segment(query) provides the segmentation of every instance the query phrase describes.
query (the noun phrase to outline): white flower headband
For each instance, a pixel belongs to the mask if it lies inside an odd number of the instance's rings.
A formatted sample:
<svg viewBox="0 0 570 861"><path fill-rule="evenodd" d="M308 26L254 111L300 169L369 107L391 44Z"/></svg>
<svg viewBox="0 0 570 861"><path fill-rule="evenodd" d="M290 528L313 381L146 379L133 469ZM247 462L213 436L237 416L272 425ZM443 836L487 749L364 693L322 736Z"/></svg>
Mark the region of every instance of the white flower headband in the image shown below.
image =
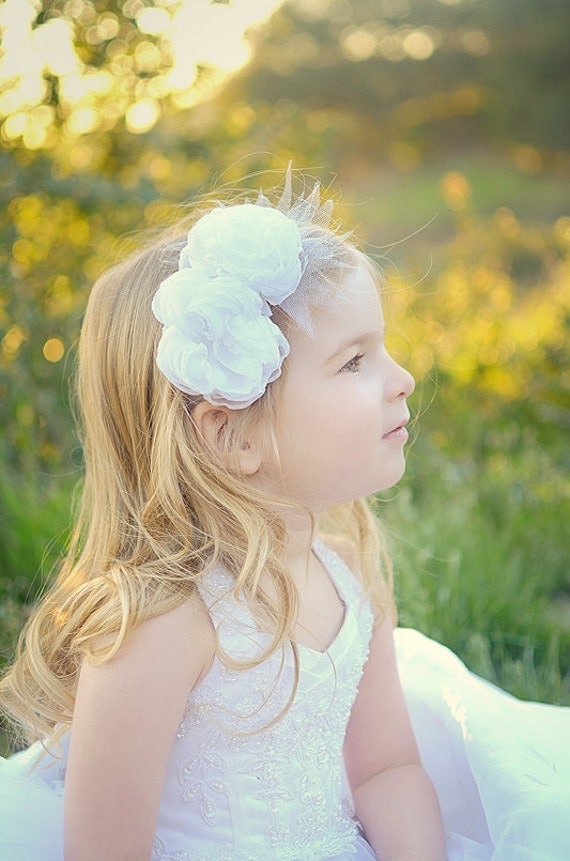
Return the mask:
<svg viewBox="0 0 570 861"><path fill-rule="evenodd" d="M157 366L174 386L185 393L203 396L208 403L239 409L249 406L262 396L268 384L279 377L283 361L289 352L289 343L277 325L271 321L271 306L278 306L301 327L311 333L310 306L323 304L323 279L330 286L329 272L349 265L342 257L344 238L326 230L332 213L332 200L320 205L320 187L316 184L310 195L291 204L291 173L289 169L283 194L275 208L261 192L256 202L217 208L206 214L191 228L179 258L178 270L163 281L153 299L153 315L164 325L157 353Z"/></svg>

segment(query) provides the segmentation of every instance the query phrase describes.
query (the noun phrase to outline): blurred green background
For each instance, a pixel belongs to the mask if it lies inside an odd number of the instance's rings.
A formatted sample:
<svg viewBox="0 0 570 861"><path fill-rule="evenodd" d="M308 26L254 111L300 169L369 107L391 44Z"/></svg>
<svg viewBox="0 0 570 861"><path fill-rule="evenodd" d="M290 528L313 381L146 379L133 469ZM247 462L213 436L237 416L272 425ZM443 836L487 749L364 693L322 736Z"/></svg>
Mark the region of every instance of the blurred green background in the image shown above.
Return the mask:
<svg viewBox="0 0 570 861"><path fill-rule="evenodd" d="M67 388L81 316L90 286L98 273L136 240L135 232L171 216L177 204L226 183L273 186L288 161L321 180L337 200L336 211L384 268L391 349L419 381L412 405L416 416L407 477L379 502L396 563L401 624L416 626L451 646L478 672L525 698L570 704L570 578L568 573L570 374L567 357L570 293L569 256L570 120L567 63L570 11L567 0L351 0L239 0L211 3L206 0L5 0L0 6L2 49L0 57L0 196L0 597L1 655L10 656L18 629L65 547L72 491L81 474L81 454L72 429Z"/></svg>

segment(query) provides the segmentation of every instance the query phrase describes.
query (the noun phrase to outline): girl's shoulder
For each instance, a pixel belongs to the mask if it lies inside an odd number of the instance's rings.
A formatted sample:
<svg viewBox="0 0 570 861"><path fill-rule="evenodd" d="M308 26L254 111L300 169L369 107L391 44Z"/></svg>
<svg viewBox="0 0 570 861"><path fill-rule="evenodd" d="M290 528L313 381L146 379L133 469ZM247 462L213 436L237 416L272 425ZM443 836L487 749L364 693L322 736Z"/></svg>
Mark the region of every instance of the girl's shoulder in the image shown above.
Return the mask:
<svg viewBox="0 0 570 861"><path fill-rule="evenodd" d="M196 591L181 599L180 603L142 621L128 634L112 659L114 663L122 663L127 672L139 662L144 663L149 674L153 671L156 656L156 672L160 674L162 665L174 660L179 668L187 667L192 683L196 684L208 671L211 665L215 650L215 633L209 613L199 593ZM113 638L108 637L106 643L103 639L99 645L111 647ZM179 679L184 684L184 678Z"/></svg>
<svg viewBox="0 0 570 861"><path fill-rule="evenodd" d="M163 650L164 638L168 641L172 655L185 662L188 667L192 667L194 685L199 683L211 667L215 652L215 631L210 614L200 594L196 591L175 608L166 612L156 619L156 629L151 635L161 643L161 650Z"/></svg>

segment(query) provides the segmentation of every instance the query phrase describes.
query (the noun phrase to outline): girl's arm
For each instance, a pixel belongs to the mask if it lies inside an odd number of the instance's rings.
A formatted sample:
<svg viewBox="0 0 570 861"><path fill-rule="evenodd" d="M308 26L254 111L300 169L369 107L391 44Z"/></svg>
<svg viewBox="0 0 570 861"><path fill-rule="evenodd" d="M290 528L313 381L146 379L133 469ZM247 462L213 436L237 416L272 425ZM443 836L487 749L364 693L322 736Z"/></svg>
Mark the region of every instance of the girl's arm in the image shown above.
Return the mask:
<svg viewBox="0 0 570 861"><path fill-rule="evenodd" d="M445 861L445 841L438 799L431 783L421 764L398 675L391 619L387 616L377 628L372 639L369 656L349 722L345 744L346 768L354 799L356 815L379 861Z"/></svg>
<svg viewBox="0 0 570 861"><path fill-rule="evenodd" d="M81 670L73 719L65 789L64 816L64 861L148 861L152 851L158 810L168 756L189 693L210 667L214 651L214 633L208 614L197 597L140 625L112 660L95 668L85 662Z"/></svg>

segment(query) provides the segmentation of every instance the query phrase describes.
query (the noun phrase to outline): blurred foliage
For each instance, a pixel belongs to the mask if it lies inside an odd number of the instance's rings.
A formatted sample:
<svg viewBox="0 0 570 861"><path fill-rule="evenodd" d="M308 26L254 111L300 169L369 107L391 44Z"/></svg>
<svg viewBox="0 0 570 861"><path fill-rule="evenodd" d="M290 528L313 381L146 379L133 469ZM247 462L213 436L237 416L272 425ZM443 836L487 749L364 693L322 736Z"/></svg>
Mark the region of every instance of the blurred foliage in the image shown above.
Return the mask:
<svg viewBox="0 0 570 861"><path fill-rule="evenodd" d="M246 73L235 79L226 90L226 97L264 104L284 98L301 113L309 109L316 113L307 124L325 131L348 115L352 120L348 158L372 146L376 155L388 155L399 141L408 143L407 159L435 148L490 139L489 135L554 149L569 147L570 125L567 109L570 85L565 70L570 19L567 0L423 0L299 0L285 5L259 36L253 62ZM403 158L396 145L394 158Z"/></svg>
<svg viewBox="0 0 570 861"><path fill-rule="evenodd" d="M416 375L422 380L435 367L442 389L452 388L460 402L471 396L483 414L508 414L521 409L535 425L554 425L561 429L570 425L570 369L567 363L567 345L570 315L570 217L561 217L552 225L523 225L509 207L498 207L490 219L484 219L462 208L455 237L442 248L423 284L421 269L417 274L418 285L413 288L398 273L388 274L387 296L393 319L405 326L405 332L391 336L396 353L409 356ZM442 178L443 195L450 198L455 209L467 195L469 186L465 177L453 171Z"/></svg>
<svg viewBox="0 0 570 861"><path fill-rule="evenodd" d="M265 147L274 140L270 127L265 134L266 106L300 120L289 124L289 130L327 137L340 135L336 157L351 139L348 157L373 147L375 153L409 160L437 147L495 137L556 150L568 148L570 129L567 107L570 87L566 67L570 12L564 0L290 0L267 22L250 31L253 58L245 70L227 84L209 111L202 112L200 122L211 129L228 108L242 107L234 114L233 137L241 131L254 132L249 151ZM4 0L0 10L2 49L0 56L0 119L3 144L48 152L76 170L113 168L113 140L115 133L145 134L163 120L210 98L226 76L215 63L231 68L247 58L247 48L230 34L253 17L254 5L260 18L275 4L275 0L235 0L232 4L196 0ZM287 146L295 152L300 141L287 140ZM266 146L255 143L265 137Z"/></svg>
<svg viewBox="0 0 570 861"><path fill-rule="evenodd" d="M178 108L187 107L202 96L204 83L211 85L223 77L215 66L204 64L203 58L210 55L222 65L227 58L219 51L208 51L208 41L224 50L224 30L248 21L246 17L214 9L225 4L224 0L154 0L4 0L0 10L0 29L2 33L2 53L0 59L0 113L3 140L9 143L22 142L29 150L51 149L76 137L96 132L105 134L121 124L131 133L143 133L155 125L161 114L161 102L167 102ZM217 40L203 39L217 29ZM259 0L260 11L271 0ZM75 157L75 165L81 167L81 157Z"/></svg>
<svg viewBox="0 0 570 861"><path fill-rule="evenodd" d="M73 351L88 290L100 271L137 240L135 231L158 223L181 202L225 183L272 186L289 159L328 180L338 172L344 196L336 210L380 261L386 274L391 349L416 375L420 438L411 455L411 474L394 509L394 528L417 533L417 546L401 551L407 616L472 657L482 673L487 660L507 666L502 681L519 690L515 676L529 642L541 642L546 662L568 662L567 647L554 642L568 622L569 579L567 571L569 372L566 352L569 313L568 80L565 63L570 8L565 0L292 0L251 33L252 59L239 75L227 80L199 51L208 0L4 0L0 12L3 38L0 71L0 239L0 617L12 631L22 602L32 598L41 582L30 584L42 562L47 569L63 548L71 485L82 470L69 412L67 381L73 369ZM223 16L240 10L240 1L216 4L218 49L224 51ZM550 608L539 625L528 618L540 592ZM475 628L494 644L487 656L471 637ZM521 644L526 623L530 639L518 650L508 645L509 632ZM502 598L488 583L506 571ZM488 567L487 585L477 585L478 567ZM444 621L451 588L457 607ZM187 39L186 66L174 64ZM509 592L522 598L506 610ZM60 535L44 560L46 542ZM465 499L449 513L449 500Z"/></svg>

